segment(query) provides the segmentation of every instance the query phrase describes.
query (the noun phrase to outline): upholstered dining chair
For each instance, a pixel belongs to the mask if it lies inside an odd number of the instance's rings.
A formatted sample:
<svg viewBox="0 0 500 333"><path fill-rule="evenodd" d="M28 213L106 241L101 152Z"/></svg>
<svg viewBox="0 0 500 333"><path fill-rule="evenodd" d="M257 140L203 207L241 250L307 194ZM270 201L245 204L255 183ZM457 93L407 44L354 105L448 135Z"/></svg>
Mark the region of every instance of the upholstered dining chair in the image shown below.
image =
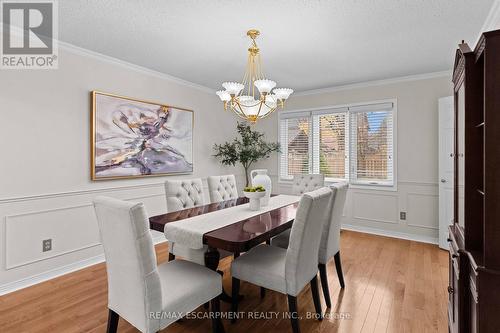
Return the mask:
<svg viewBox="0 0 500 333"><path fill-rule="evenodd" d="M167 208L167 212L172 212L204 205L205 203L205 197L203 189L203 184L201 179L197 178L197 179L173 180L169 180L165 181L165 188ZM204 255L207 250L206 246L202 249L192 249L179 244L175 244L169 241L169 260L173 260L177 255L185 259L199 264L204 266Z"/></svg>
<svg viewBox="0 0 500 333"><path fill-rule="evenodd" d="M292 194L297 195L301 195L308 192L324 187L324 174L298 174L294 175L292 187Z"/></svg>
<svg viewBox="0 0 500 333"><path fill-rule="evenodd" d="M109 311L107 333L116 332L120 316L141 331L148 333L157 332L178 320L177 314L182 316L211 300L212 332L223 332L222 323L215 318L220 317L219 296L222 292L221 276L208 268L186 261L177 260L157 265L155 253L146 212L142 203L133 203L105 197L99 197L94 199L94 205L105 255L108 281L108 307Z"/></svg>
<svg viewBox="0 0 500 333"><path fill-rule="evenodd" d="M238 198L238 194L235 176L233 175L223 175L221 176L209 176L207 180L208 184L209 194L211 203L215 203L228 200L236 199Z"/></svg>
<svg viewBox="0 0 500 333"><path fill-rule="evenodd" d="M299 196L305 193L324 187L324 174L296 174L293 179L292 190L292 194ZM290 234L290 228L282 233L275 237L279 237L288 239ZM263 298L265 295L265 288L261 288L261 297ZM267 244L271 244L272 240L267 242Z"/></svg>
<svg viewBox="0 0 500 333"><path fill-rule="evenodd" d="M331 186L333 193L329 209L329 218L324 226L318 256L318 266L320 274L322 289L327 307L331 309L331 303L326 266L332 257L334 258L337 274L341 288L345 288L345 284L342 270L340 254L340 234L341 220L345 203L348 186L347 183L337 183ZM286 231L273 238L271 242L271 245L286 249L289 245L290 233Z"/></svg>
<svg viewBox="0 0 500 333"><path fill-rule="evenodd" d="M289 313L294 333L300 332L297 311L297 296L309 282L310 283L316 312L319 320L323 319L317 281L318 263L318 254L323 226L328 217L328 207L332 194L332 190L326 187L305 194L301 197L295 219L291 230L290 243L287 249L263 244L257 246L234 260L231 266L232 278L232 311L236 313L238 309L238 300L240 281L241 280L288 295Z"/></svg>

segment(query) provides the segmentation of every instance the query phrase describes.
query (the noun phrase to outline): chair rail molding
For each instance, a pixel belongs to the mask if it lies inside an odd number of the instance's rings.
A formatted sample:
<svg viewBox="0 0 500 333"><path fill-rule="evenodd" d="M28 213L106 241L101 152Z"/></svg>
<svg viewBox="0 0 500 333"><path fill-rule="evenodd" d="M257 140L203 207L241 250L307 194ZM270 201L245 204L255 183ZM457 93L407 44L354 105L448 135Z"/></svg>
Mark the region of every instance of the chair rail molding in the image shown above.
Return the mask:
<svg viewBox="0 0 500 333"><path fill-rule="evenodd" d="M70 191L65 191L54 193L46 193L29 195L3 198L0 198L0 204L26 201L30 200L45 199L54 198L77 195L98 194L105 192L111 192L128 190L141 189L147 189L157 187L163 188L164 184L162 181L161 183L155 183L141 184L121 186L115 186L103 187Z"/></svg>

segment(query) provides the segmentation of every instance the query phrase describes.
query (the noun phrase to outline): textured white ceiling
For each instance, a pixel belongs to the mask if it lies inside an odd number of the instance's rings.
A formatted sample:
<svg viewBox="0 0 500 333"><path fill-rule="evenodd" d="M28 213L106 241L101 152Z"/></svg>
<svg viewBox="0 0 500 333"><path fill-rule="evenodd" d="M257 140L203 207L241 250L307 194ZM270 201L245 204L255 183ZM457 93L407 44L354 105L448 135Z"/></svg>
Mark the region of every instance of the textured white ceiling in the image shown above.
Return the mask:
<svg viewBox="0 0 500 333"><path fill-rule="evenodd" d="M261 35L258 41L262 54L264 71L267 77L277 81L279 86L292 88L298 91L451 69L455 46L463 39L474 42L494 0L255 0L251 1L235 0L141 0L66 0L59 2L59 36L62 41L209 87L218 89L223 81L233 80L240 81L244 70L249 42L245 32L251 28L261 29Z"/></svg>

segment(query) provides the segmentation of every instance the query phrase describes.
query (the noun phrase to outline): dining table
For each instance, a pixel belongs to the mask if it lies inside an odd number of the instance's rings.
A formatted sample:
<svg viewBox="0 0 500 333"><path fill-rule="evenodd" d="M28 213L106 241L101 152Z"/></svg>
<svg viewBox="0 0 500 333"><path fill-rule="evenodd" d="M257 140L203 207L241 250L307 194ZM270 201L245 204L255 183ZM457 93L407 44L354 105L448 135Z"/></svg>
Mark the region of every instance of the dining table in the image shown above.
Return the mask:
<svg viewBox="0 0 500 333"><path fill-rule="evenodd" d="M221 251L229 252L234 258L260 244L270 242L271 238L290 228L294 221L300 197L287 196L280 201L280 195L272 195L270 199L270 207L262 207L260 211L251 212L249 206L249 199L245 197L212 203L149 217L150 229L163 232L168 224L175 223L176 229L181 229L185 225L186 227L203 214L203 221L211 221L224 218L223 226L204 232L202 236L202 243L208 248L203 257L205 266L212 270L216 271L221 257ZM230 302L231 298L224 290L221 297L223 301ZM252 216L243 219L241 212ZM271 203L275 200L274 207Z"/></svg>

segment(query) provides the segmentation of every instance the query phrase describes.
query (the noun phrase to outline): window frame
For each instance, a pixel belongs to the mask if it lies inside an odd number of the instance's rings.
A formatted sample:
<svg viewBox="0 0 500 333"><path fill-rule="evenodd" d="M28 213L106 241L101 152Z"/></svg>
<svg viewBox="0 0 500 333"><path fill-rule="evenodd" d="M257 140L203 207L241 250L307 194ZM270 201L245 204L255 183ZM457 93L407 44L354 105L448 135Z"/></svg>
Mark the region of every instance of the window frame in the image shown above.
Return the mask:
<svg viewBox="0 0 500 333"><path fill-rule="evenodd" d="M292 110L281 112L278 118L277 126L278 134L278 140L282 145L281 138L281 120L287 118L293 117L294 114L300 114L309 113L311 130L311 134L309 140L309 170L315 170L313 153L315 148L314 136L312 132L315 128L314 119L315 115L347 112L346 119L350 119L346 121L346 136L345 140L346 152L346 167L348 173L346 178L333 178L331 177L325 178L325 184L328 185L339 182L348 182L350 188L365 189L385 191L397 191L398 178L397 157L397 132L398 124L397 120L398 110L397 98L387 99L337 105L331 105L313 108ZM384 103L393 103L392 114L392 168L393 178L392 183L361 181L351 182L351 159L350 130L351 126L350 121L351 112L347 111L349 107L369 106ZM283 178L281 172L281 166L282 152L278 159L278 183L285 185L290 185L293 181L287 178Z"/></svg>

